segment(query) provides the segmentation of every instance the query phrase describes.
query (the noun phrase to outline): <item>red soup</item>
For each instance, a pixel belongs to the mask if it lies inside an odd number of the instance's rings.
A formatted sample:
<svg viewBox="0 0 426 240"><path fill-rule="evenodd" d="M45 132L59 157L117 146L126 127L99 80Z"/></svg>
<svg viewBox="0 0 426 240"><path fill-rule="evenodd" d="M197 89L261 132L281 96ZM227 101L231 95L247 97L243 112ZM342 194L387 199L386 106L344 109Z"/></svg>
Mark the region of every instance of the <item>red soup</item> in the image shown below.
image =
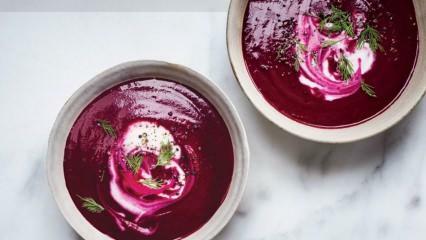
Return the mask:
<svg viewBox="0 0 426 240"><path fill-rule="evenodd" d="M225 198L231 181L233 170L233 148L228 130L220 115L208 101L192 89L171 81L154 79L142 79L124 83L107 90L90 103L82 112L72 127L66 143L64 165L66 185L75 204L87 220L100 231L115 239L126 240L143 239L162 240L183 238L198 230L213 216Z"/></svg>
<svg viewBox="0 0 426 240"><path fill-rule="evenodd" d="M249 0L245 16L243 31L243 51L246 65L254 83L267 101L275 108L287 117L305 124L318 127L335 128L356 124L370 119L388 107L399 95L409 80L416 61L418 50L418 32L414 8L411 1L398 0L333 0L329 1L317 0Z"/></svg>

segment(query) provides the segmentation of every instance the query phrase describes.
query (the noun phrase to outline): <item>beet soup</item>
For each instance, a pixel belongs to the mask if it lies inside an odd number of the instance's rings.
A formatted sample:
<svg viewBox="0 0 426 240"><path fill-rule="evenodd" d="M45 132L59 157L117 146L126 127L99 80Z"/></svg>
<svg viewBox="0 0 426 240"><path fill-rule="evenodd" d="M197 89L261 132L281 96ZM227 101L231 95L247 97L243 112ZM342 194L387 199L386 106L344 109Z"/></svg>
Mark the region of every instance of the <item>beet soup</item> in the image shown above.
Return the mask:
<svg viewBox="0 0 426 240"><path fill-rule="evenodd" d="M337 1L309 0L249 0L245 15L243 30L243 52L247 68L257 89L272 106L286 116L294 120L311 126L327 128L336 128L354 125L372 118L387 108L402 92L410 78L416 62L418 51L418 32L414 7L412 1L396 0L341 0Z"/></svg>
<svg viewBox="0 0 426 240"><path fill-rule="evenodd" d="M155 240L180 239L198 230L211 218L226 197L232 177L234 160L232 143L227 127L219 114L209 102L194 90L169 80L151 79L140 79L123 83L104 92L89 104L82 112L75 122L69 134L66 144L64 160L64 168L66 185L75 204L87 220L100 231L115 239L125 240L144 239Z"/></svg>

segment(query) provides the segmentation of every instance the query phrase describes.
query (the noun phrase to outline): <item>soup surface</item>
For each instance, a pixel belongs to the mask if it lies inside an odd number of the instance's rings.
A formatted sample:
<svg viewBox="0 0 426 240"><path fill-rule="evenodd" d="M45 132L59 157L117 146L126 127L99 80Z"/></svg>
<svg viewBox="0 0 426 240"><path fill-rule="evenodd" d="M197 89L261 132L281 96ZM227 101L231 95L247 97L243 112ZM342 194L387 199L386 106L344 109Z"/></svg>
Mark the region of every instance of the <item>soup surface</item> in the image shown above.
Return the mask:
<svg viewBox="0 0 426 240"><path fill-rule="evenodd" d="M399 0L341 0L337 1L309 0L249 0L245 16L243 30L243 52L247 67L253 81L265 99L275 108L289 118L315 127L336 128L356 124L370 119L388 107L398 97L410 79L417 58L418 48L418 32L414 8L411 1Z"/></svg>
<svg viewBox="0 0 426 240"><path fill-rule="evenodd" d="M114 87L101 94L86 107L75 122L69 134L66 145L64 159L64 168L66 185L75 204L87 220L99 230L115 239L125 240L142 239L158 240L179 239L189 235L203 226L214 215L226 196L233 175L233 148L228 130L220 115L208 101L195 91L173 81L154 79L141 79L127 82Z"/></svg>

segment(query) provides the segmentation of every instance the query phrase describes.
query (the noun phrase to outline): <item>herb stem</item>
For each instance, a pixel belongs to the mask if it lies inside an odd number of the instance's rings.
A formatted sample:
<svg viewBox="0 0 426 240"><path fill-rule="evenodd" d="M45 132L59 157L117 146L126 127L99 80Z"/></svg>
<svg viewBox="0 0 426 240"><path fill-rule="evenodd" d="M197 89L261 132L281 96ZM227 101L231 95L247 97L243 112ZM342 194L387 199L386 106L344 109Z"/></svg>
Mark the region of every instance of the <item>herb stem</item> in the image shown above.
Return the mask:
<svg viewBox="0 0 426 240"><path fill-rule="evenodd" d="M321 47L324 48L330 47L342 41L343 40L325 40L325 41L321 43Z"/></svg>
<svg viewBox="0 0 426 240"><path fill-rule="evenodd" d="M353 37L355 36L353 26L350 20L350 14L334 6L332 6L331 11L331 13L320 21L320 30L324 29L330 32L340 32L345 31L349 36Z"/></svg>
<svg viewBox="0 0 426 240"><path fill-rule="evenodd" d="M162 187L163 183L163 181L162 180L147 178L148 179L143 179L139 180L139 184L140 183L152 189L160 189Z"/></svg>
<svg viewBox="0 0 426 240"><path fill-rule="evenodd" d="M141 164L143 160L142 156L136 155L131 155L133 156L129 156L125 157L126 162L128 166L132 171L135 175L138 172L141 166Z"/></svg>
<svg viewBox="0 0 426 240"><path fill-rule="evenodd" d="M98 203L92 198L88 197L81 197L80 195L76 195L82 200L82 207L89 211L89 212L94 213L100 213L104 211L104 207Z"/></svg>
<svg viewBox="0 0 426 240"><path fill-rule="evenodd" d="M114 128L113 127L110 123L111 122L109 122L105 120L97 120L97 122L102 128L106 134L114 138L116 137L116 133Z"/></svg>
<svg viewBox="0 0 426 240"><path fill-rule="evenodd" d="M344 81L347 82L352 76L353 72L354 72L352 63L343 55L340 58L339 57L337 69L341 76Z"/></svg>
<svg viewBox="0 0 426 240"><path fill-rule="evenodd" d="M376 98L377 96L374 90L374 87L364 82L366 81L362 80L361 83L361 88L363 92L367 94L367 95L371 97Z"/></svg>
<svg viewBox="0 0 426 240"><path fill-rule="evenodd" d="M369 25L367 25L365 29L361 32L360 36L357 42L357 48L362 48L366 42L367 43L368 43L372 51L375 52L379 49L379 50L384 51L384 50L380 43L381 39L381 37L378 31L374 28Z"/></svg>
<svg viewBox="0 0 426 240"><path fill-rule="evenodd" d="M162 143L160 148L160 152L157 158L157 162L156 166L164 166L170 164L170 162L174 155L173 148L170 142L166 142L168 143Z"/></svg>

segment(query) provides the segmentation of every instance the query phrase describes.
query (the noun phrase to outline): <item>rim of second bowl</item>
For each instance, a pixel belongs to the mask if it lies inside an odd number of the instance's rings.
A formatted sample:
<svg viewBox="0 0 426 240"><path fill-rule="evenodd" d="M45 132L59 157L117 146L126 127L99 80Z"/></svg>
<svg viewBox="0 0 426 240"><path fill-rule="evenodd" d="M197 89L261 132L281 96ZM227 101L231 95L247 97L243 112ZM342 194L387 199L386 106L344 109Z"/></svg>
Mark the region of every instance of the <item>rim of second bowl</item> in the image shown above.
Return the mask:
<svg viewBox="0 0 426 240"><path fill-rule="evenodd" d="M249 0L231 0L228 11L226 36L228 55L231 66L235 76L241 88L250 101L263 116L280 128L294 135L307 140L326 143L347 143L357 141L371 137L380 133L392 127L410 113L426 93L426 58L422 54L418 54L416 63L409 82L396 99L392 102L381 112L372 118L358 124L340 128L320 128L311 126L301 123L289 118L281 113L270 104L266 100L254 84L249 73L248 73L243 55L242 36L244 17ZM412 0L415 6L419 35L419 53L425 52L426 24L426 3L422 2L424 0Z"/></svg>
<svg viewBox="0 0 426 240"><path fill-rule="evenodd" d="M88 222L77 208L71 198L65 183L63 164L63 158L66 140L70 129L81 111L97 96L106 90L129 79L130 76L123 77L124 71L136 71L138 77L149 77L167 78L193 88L209 101L217 110L225 122L231 137L234 151L234 169L231 183L224 201L211 218L198 230L184 238L189 240L202 239L210 239L219 233L230 220L237 208L242 198L247 181L249 164L249 149L247 137L243 124L233 104L221 89L215 84L199 73L187 67L162 61L148 60L141 60L123 63L108 69L99 74L81 86L66 102L60 111L51 130L48 146L47 157L45 164L50 189L61 212L71 226L85 239L108 240L113 239L102 233Z"/></svg>

